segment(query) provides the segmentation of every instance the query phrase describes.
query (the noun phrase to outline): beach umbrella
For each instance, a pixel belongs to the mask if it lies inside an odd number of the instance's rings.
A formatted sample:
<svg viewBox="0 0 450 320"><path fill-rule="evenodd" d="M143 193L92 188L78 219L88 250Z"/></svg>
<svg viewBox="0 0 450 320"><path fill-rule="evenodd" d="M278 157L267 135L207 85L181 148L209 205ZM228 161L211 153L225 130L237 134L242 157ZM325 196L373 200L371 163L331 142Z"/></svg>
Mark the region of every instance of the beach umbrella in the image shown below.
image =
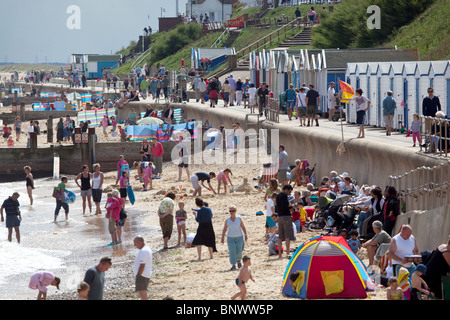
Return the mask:
<svg viewBox="0 0 450 320"><path fill-rule="evenodd" d="M160 125L164 124L164 121L160 119L153 117L146 117L141 119L136 122L139 125Z"/></svg>

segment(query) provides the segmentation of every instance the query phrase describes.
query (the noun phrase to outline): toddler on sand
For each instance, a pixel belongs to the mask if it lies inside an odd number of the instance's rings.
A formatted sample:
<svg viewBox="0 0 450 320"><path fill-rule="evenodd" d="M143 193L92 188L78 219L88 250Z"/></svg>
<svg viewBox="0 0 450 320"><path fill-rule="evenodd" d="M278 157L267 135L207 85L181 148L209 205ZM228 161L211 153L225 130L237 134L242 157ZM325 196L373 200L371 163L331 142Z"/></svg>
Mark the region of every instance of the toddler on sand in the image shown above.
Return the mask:
<svg viewBox="0 0 450 320"><path fill-rule="evenodd" d="M235 281L236 281L236 285L239 287L240 291L230 298L234 300L240 296L241 300L245 300L246 292L247 294L246 284L249 280L249 279L255 282L255 281L252 276L250 265L251 267L251 262L250 257L246 256L244 256L242 260L243 261L243 265L240 270L239 274Z"/></svg>

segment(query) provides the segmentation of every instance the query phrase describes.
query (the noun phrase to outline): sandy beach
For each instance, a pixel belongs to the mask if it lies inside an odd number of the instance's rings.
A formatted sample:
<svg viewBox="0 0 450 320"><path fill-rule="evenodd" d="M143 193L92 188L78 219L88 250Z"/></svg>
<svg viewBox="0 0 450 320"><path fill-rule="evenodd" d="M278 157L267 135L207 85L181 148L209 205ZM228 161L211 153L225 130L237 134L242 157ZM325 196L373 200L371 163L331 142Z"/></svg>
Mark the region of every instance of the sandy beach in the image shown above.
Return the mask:
<svg viewBox="0 0 450 320"><path fill-rule="evenodd" d="M238 291L234 281L239 271L230 271L227 243L221 244L220 239L225 220L229 216L228 209L229 205L236 205L238 214L243 220L247 229L248 238L243 254L251 257L254 281L248 284L248 300L289 299L281 294L281 290L284 272L289 260L284 254L281 259L276 256L269 256L265 238L265 216L256 216L257 211L265 211L264 191L257 191L252 185L252 178L257 178L261 171L261 165L232 165L232 182L239 191L244 179L248 179L248 191L223 193L215 195L205 189L202 197L209 205L213 212L213 223L218 251L210 260L206 247L203 247L202 260L197 262L197 248L187 248L183 245L177 246L177 231L175 226L170 240L168 250L161 250L163 245L162 234L157 232L156 236L141 235L154 252L153 273L148 292L151 300L160 300L168 296L176 300L229 300L232 295ZM190 209L196 208L191 186L184 174L182 182L177 182L178 169L173 163L165 163L163 167L163 178L154 180L153 190L144 192L140 182L133 179L132 184L137 199L133 209L139 209L144 217L143 222L160 230L156 211L166 191L176 192L176 202L182 200L188 213L187 234L195 233L198 225ZM106 278L105 300L137 300L138 296L134 291L134 280L132 272L132 264L137 250L133 248L132 240L137 234L124 234L124 247L128 248L120 259L121 263L115 266L113 257L113 269L120 268L118 273L116 269L113 276L108 270ZM295 248L320 232L297 233L296 241L291 243L291 248ZM225 167L214 165L209 166L193 165L189 168L191 173L201 171L220 171ZM74 291L53 293L48 299L73 299L75 295ZM114 188L116 172L106 173L105 192ZM375 292L368 292L369 299L384 300L386 295L384 288L377 288ZM358 256L367 264L365 249L361 249ZM211 183L217 191L217 181ZM300 186L293 190L303 190ZM127 201L127 207L131 206Z"/></svg>
<svg viewBox="0 0 450 320"><path fill-rule="evenodd" d="M215 195L207 190L203 190L202 199L208 203L213 212L213 222L218 252L214 254L214 259L210 260L206 247L203 247L202 261L197 261L197 248L187 248L183 245L177 246L177 232L175 224L168 250L161 250L163 246L162 234L157 232L157 236L142 235L154 253L153 274L149 288L149 299L159 300L169 296L177 300L228 300L238 290L234 281L239 271L230 271L227 243L220 242L224 222L229 215L228 206L237 205L237 214L241 216L247 229L248 238L243 254L251 257L254 281L248 284L248 299L291 299L284 297L281 293L284 272L289 261L285 255L280 259L276 256L268 256L268 247L265 242L265 215L255 215L259 211L265 212L264 190L254 188L255 181L262 172L262 164L202 165L193 164L189 169L191 174L200 171L208 172L213 171L217 173L226 168L232 169L231 179L238 192L228 188L227 194ZM186 234L195 233L198 225L190 209L196 208L191 184L184 171L181 182L177 182L178 168L174 163L163 163L163 179L153 180L153 189L145 192L139 180L131 179L137 200L133 207L141 212L139 222L160 230L159 221L156 212L160 202L167 191L176 192L176 202L182 200L185 204L185 209L188 214ZM113 264L114 272L108 272L106 279L105 299L116 300L135 300L139 297L134 291L134 277L132 271L132 264L137 251L133 245L133 238L138 235L124 233L123 250L120 254L120 264ZM321 233L308 231L304 233L298 233L295 242L291 242L291 248L296 248L309 239ZM69 300L77 297L74 290L62 290L49 295L48 299L62 299ZM116 172L105 173L104 193L116 188L115 184ZM382 300L386 299L385 288L379 288L367 294L370 299ZM119 137L104 136L101 128L97 128L98 142L119 142ZM15 142L15 146L26 146L26 123L22 123L22 134L19 142ZM38 136L38 146L48 146L46 133ZM358 254L362 261L367 264L365 249L361 249ZM98 255L109 255L111 249L107 248ZM46 130L46 120L41 122L41 131ZM0 146L5 147L7 142L0 139ZM217 180L213 180L212 185L217 191ZM294 191L303 189L305 187L295 187ZM137 155L141 145L137 143ZM132 168L133 177L137 172ZM58 119L54 119L55 128ZM73 142L62 142L68 144Z"/></svg>

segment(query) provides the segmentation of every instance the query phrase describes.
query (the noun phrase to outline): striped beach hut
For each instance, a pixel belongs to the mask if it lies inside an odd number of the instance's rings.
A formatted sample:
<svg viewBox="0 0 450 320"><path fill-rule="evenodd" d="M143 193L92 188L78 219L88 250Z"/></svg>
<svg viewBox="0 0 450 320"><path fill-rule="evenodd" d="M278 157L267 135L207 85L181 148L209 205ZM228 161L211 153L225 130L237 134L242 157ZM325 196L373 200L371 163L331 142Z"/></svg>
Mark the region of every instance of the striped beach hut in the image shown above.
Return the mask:
<svg viewBox="0 0 450 320"><path fill-rule="evenodd" d="M440 99L442 110L447 116L450 112L450 75L449 60L441 60L439 61L404 61L376 62L366 63L362 62L354 63L348 63L346 73L347 83L351 84L354 88L361 88L366 96L371 100L371 107L367 119L367 124L372 126L385 127L383 119L382 102L386 96L389 89L393 92L393 96L397 103L397 108L394 117L394 121L393 125L394 129L399 129L403 127L408 130L415 113L422 114L422 101L427 95L427 87L434 87L434 94ZM348 122L356 122L356 106L354 102L348 104ZM369 67L369 72L364 72L367 63Z"/></svg>

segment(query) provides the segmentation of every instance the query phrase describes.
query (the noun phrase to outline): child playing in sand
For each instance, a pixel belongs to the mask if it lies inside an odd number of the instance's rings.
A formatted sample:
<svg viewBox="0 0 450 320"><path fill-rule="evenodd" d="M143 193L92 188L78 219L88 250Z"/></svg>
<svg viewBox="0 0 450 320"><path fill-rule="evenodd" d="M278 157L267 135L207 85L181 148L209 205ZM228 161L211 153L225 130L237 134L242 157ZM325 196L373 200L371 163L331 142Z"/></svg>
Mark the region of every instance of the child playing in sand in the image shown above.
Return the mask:
<svg viewBox="0 0 450 320"><path fill-rule="evenodd" d="M178 242L177 244L179 247L181 239L181 234L183 234L184 239L184 243L186 243L186 224L187 214L185 210L184 209L184 202L179 201L181 202L178 203L179 208L180 209L176 211L175 217L177 224L178 238Z"/></svg>
<svg viewBox="0 0 450 320"><path fill-rule="evenodd" d="M255 282L255 281L252 276L250 267L251 265L251 261L250 257L246 256L244 256L242 260L243 261L243 265L240 270L239 274L235 281L236 281L236 285L239 287L240 291L230 298L234 300L240 296L241 300L245 300L246 292L247 294L246 284L249 280L249 279Z"/></svg>
<svg viewBox="0 0 450 320"><path fill-rule="evenodd" d="M427 283L424 280L421 276L426 274L427 268L424 264L418 264L414 272L411 276L411 300L422 300L422 294L425 294L427 297L430 293Z"/></svg>
<svg viewBox="0 0 450 320"><path fill-rule="evenodd" d="M387 300L403 300L404 298L403 292L398 286L398 281L396 277L390 277L388 281L389 287L386 292L387 296Z"/></svg>
<svg viewBox="0 0 450 320"><path fill-rule="evenodd" d="M217 174L218 185L218 189L217 194L221 193L220 192L221 183L223 182L224 188L224 192L226 195L227 191L227 182L228 184L228 181L233 188L233 185L229 176L233 174L232 173L231 170L227 168L227 169L224 170L219 172L218 176Z"/></svg>

